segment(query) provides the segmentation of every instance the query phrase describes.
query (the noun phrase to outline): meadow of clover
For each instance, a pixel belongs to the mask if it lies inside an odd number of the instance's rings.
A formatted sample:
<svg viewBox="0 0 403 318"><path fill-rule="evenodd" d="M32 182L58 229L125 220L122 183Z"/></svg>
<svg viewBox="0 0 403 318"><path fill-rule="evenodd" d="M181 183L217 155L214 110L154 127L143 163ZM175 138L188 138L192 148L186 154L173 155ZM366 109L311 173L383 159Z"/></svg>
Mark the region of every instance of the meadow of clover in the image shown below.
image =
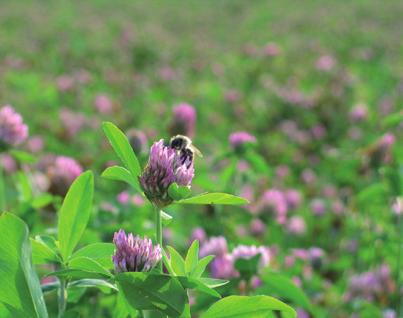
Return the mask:
<svg viewBox="0 0 403 318"><path fill-rule="evenodd" d="M403 50L403 3L399 1L265 1L261 0L151 1L41 1L1 1L0 12L0 317L73 317L328 318L403 318Z"/></svg>

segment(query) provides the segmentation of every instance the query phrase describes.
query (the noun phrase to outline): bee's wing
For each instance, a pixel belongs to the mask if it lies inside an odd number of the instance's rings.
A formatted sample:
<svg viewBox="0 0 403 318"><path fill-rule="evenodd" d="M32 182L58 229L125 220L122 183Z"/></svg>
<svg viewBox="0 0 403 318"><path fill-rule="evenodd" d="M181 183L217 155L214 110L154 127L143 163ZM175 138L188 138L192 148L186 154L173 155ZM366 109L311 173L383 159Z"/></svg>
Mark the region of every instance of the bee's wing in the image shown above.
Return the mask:
<svg viewBox="0 0 403 318"><path fill-rule="evenodd" d="M203 156L200 150L192 144L190 146L194 153L198 156L202 158Z"/></svg>

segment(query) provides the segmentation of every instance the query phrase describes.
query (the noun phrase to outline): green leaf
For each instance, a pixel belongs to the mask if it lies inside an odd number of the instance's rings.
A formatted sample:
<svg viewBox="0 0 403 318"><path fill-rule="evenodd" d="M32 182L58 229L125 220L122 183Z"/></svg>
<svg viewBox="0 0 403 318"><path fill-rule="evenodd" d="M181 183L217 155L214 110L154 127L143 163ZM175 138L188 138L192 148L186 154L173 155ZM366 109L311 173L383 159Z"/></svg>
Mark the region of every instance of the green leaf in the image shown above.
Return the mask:
<svg viewBox="0 0 403 318"><path fill-rule="evenodd" d="M52 203L54 199L54 198L51 194L47 193L44 193L37 197L32 200L31 204L33 208L38 209L39 209L48 205Z"/></svg>
<svg viewBox="0 0 403 318"><path fill-rule="evenodd" d="M186 276L185 262L182 257L173 247L167 246L170 256L170 261L172 268L178 277L179 276Z"/></svg>
<svg viewBox="0 0 403 318"><path fill-rule="evenodd" d="M72 253L75 247L79 241L87 225L90 215L93 197L94 186L93 175L91 171L87 171L79 176L72 184L64 200L59 214L58 233L61 254L64 260L67 260Z"/></svg>
<svg viewBox="0 0 403 318"><path fill-rule="evenodd" d="M183 204L199 204L203 205L206 204L229 205L240 205L247 204L250 202L243 198L235 196L230 194L222 193L206 193L200 195L177 201L174 203Z"/></svg>
<svg viewBox="0 0 403 318"><path fill-rule="evenodd" d="M198 278L199 277L203 274L207 266L215 257L214 255L209 255L199 260L198 263L192 272L190 276Z"/></svg>
<svg viewBox="0 0 403 318"><path fill-rule="evenodd" d="M287 316L293 318L297 317L294 309L282 302L272 297L266 296L230 296L220 300L211 306L200 318L229 318L233 317L240 318L262 318L267 317L268 314L273 311L280 311L289 315Z"/></svg>
<svg viewBox="0 0 403 318"><path fill-rule="evenodd" d="M70 279L101 279L110 278L110 274L106 275L103 274L96 271L92 271L77 269L73 269L69 268L71 269L65 269L52 272L47 274L45 277L49 277L53 276Z"/></svg>
<svg viewBox="0 0 403 318"><path fill-rule="evenodd" d="M102 125L104 132L115 152L125 166L130 172L134 178L136 178L141 175L141 168L138 160L126 136L120 129L110 122L104 122Z"/></svg>
<svg viewBox="0 0 403 318"><path fill-rule="evenodd" d="M179 281L174 277L166 275L158 275L141 272L128 272L116 275L116 279L118 283L119 289L124 295L128 303L134 308L138 310L158 310L169 316L180 317L185 309L185 304L187 300L187 296L185 291Z"/></svg>
<svg viewBox="0 0 403 318"><path fill-rule="evenodd" d="M21 201L24 202L29 202L31 201L33 196L32 191L32 187L30 181L28 177L24 172L20 171L18 171L16 175L17 181L17 187L19 191L19 196Z"/></svg>
<svg viewBox="0 0 403 318"><path fill-rule="evenodd" d="M188 250L185 260L185 271L188 276L196 267L198 263L199 245L199 244L198 240L194 240Z"/></svg>
<svg viewBox="0 0 403 318"><path fill-rule="evenodd" d="M124 293L117 293L116 296L116 301L113 312L113 316L111 317L118 318L133 318L138 317L138 313L137 310L133 309L127 302L123 294Z"/></svg>
<svg viewBox="0 0 403 318"><path fill-rule="evenodd" d="M0 298L0 302L5 306L23 314L26 317L48 317L47 311L43 297L39 280L32 264L31 251L28 228L22 220L12 214L6 213L0 216L0 275L1 279Z"/></svg>
<svg viewBox="0 0 403 318"><path fill-rule="evenodd" d="M105 169L103 173L102 172L102 177L106 178L107 179L121 181L126 183L130 185L135 189L141 193L143 192L140 187L138 179L131 174L126 168L118 166L113 166Z"/></svg>
<svg viewBox="0 0 403 318"><path fill-rule="evenodd" d="M267 176L271 176L272 174L269 166L268 165L266 161L262 156L251 149L251 150L246 152L245 155L246 160L247 160L258 173L262 173Z"/></svg>
<svg viewBox="0 0 403 318"><path fill-rule="evenodd" d="M227 280L218 279L210 278L206 278L202 277L204 278L199 278L199 280L209 287L212 288L216 288L222 286L223 286L229 283L229 281Z"/></svg>
<svg viewBox="0 0 403 318"><path fill-rule="evenodd" d="M94 260L104 267L108 269L113 268L112 256L116 246L112 243L93 243L82 248L78 250L71 256L71 260L78 257L86 257Z"/></svg>
<svg viewBox="0 0 403 318"><path fill-rule="evenodd" d="M164 249L162 247L162 259L165 266L169 274L173 276L176 276L175 272L172 267L171 264L171 262L166 253Z"/></svg>
<svg viewBox="0 0 403 318"><path fill-rule="evenodd" d="M117 287L113 284L105 280L101 279L82 279L69 283L68 287L92 288L97 288L101 290L101 291L105 293L109 293L111 291L109 290L114 290L118 291Z"/></svg>
<svg viewBox="0 0 403 318"><path fill-rule="evenodd" d="M33 260L34 264L40 264L53 263L51 262L57 263L61 263L62 261L58 254L57 254L55 246L55 242L49 243L49 240L51 240L54 238L43 236L36 236L35 239L31 239L32 253Z"/></svg>
<svg viewBox="0 0 403 318"><path fill-rule="evenodd" d="M176 183L172 183L169 187L168 189L168 193L169 197L176 201L186 198L190 195L191 191L189 187L185 186L180 186Z"/></svg>
<svg viewBox="0 0 403 318"><path fill-rule="evenodd" d="M171 222L173 218L172 216L165 212L161 210L162 211L160 211L163 224L164 225L169 225Z"/></svg>
<svg viewBox="0 0 403 318"><path fill-rule="evenodd" d="M73 259L68 264L70 269L77 269L85 271L93 272L112 277L112 274L105 268L93 259L86 257L77 257Z"/></svg>
<svg viewBox="0 0 403 318"><path fill-rule="evenodd" d="M205 284L200 280L196 278L190 277L181 276L177 276L178 279L183 287L182 288L195 290L217 298L221 298L221 295L213 289L208 286Z"/></svg>
<svg viewBox="0 0 403 318"><path fill-rule="evenodd" d="M364 204L372 204L372 202L376 201L381 199L387 195L387 191L386 186L382 183L374 183L366 187L358 193L356 197L359 203Z"/></svg>
<svg viewBox="0 0 403 318"><path fill-rule="evenodd" d="M398 112L400 113L395 113L387 116L382 122L382 126L388 128L392 127L397 126L403 122L403 112Z"/></svg>
<svg viewBox="0 0 403 318"><path fill-rule="evenodd" d="M263 286L259 287L257 292L262 293L274 294L281 298L291 302L308 310L312 312L312 306L308 298L303 291L299 288L288 278L280 274L272 272L265 272L261 277L263 281Z"/></svg>
<svg viewBox="0 0 403 318"><path fill-rule="evenodd" d="M41 289L43 293L47 293L58 289L60 286L60 281L58 280L48 283L46 283L41 285Z"/></svg>
<svg viewBox="0 0 403 318"><path fill-rule="evenodd" d="M37 161L35 156L27 152L13 149L8 152L18 161L19 161L22 163L34 163Z"/></svg>

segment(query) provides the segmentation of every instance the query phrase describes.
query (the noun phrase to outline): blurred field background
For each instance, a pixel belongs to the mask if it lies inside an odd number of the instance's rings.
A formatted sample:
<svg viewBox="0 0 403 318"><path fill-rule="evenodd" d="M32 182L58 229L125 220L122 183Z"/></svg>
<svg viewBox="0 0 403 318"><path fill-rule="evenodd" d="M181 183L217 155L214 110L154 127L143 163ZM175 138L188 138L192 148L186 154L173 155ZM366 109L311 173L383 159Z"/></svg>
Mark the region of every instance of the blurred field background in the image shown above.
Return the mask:
<svg viewBox="0 0 403 318"><path fill-rule="evenodd" d="M316 317L398 317L401 286L398 241L402 234L401 209L394 202L401 194L401 183L392 181L402 170L402 148L403 1L146 1L2 1L0 5L0 105L10 104L22 114L29 127L31 136L38 136L44 141L41 149L33 151L27 143L24 147L39 161L48 153L73 157L86 169L92 169L99 174L109 161L116 160L101 131L100 122L110 120L126 131L133 127L146 133L150 144L160 138L168 138L173 106L183 102L193 105L197 113L196 133L193 140L205 157L196 161L195 191L216 190L249 196L251 206L243 208L171 208L175 219L166 232L166 240L183 248L187 247L193 228L203 227L208 236L224 235L232 247L238 243L273 246L271 266L296 281L307 294L316 309ZM117 194L127 190L123 185L96 178L97 204L85 241L109 240L115 230L121 227L140 232L150 231L149 206L134 206L118 199ZM266 212L253 212L262 200L262 195L269 189L294 190L302 197L297 207L289 209L287 223L279 224ZM8 204L27 220L34 234L54 225L54 220L40 211L27 210L11 186ZM228 140L229 134L240 130L248 131L258 139L250 158L232 152ZM309 249L313 247L322 248L321 265L309 264L295 256L295 249ZM354 286L354 277L368 271L381 286L368 297L365 286ZM264 234L254 235L249 228L257 218L265 224ZM377 149L384 135L393 137L393 145L386 149ZM289 223L294 216L305 224L296 230ZM325 212L314 214L316 202L321 202ZM358 104L364 109L362 118L353 114ZM288 255L296 258L295 265L286 264ZM118 212L108 214L105 202ZM32 173L36 168L36 163L26 163ZM383 268L386 276L381 279L377 273ZM106 111L101 110L102 99L107 104ZM140 159L145 163L147 154L145 150ZM301 309L300 317L311 317ZM109 303L99 305L107 312Z"/></svg>

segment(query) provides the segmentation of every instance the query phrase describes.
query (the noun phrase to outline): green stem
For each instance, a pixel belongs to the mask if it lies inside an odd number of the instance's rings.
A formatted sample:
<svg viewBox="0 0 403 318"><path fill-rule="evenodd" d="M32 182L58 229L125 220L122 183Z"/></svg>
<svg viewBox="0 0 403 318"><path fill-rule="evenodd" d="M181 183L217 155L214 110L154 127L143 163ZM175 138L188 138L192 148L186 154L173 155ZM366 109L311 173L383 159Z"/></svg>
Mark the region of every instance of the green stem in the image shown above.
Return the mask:
<svg viewBox="0 0 403 318"><path fill-rule="evenodd" d="M60 281L60 285L58 299L58 318L62 318L66 309L67 301L67 294L66 285L67 283L65 279L61 278L58 280Z"/></svg>
<svg viewBox="0 0 403 318"><path fill-rule="evenodd" d="M4 180L4 175L2 167L0 167L0 212L5 212L6 206L6 198Z"/></svg>
<svg viewBox="0 0 403 318"><path fill-rule="evenodd" d="M403 231L402 230L402 226L401 213L397 214L397 218L398 240L398 248L397 263L397 267L396 280L397 286L401 286L400 282L401 260L401 252ZM398 317L402 317L403 309L402 299L399 295L398 297L398 301L396 311L398 313ZM400 295L400 290L398 290L397 294Z"/></svg>
<svg viewBox="0 0 403 318"><path fill-rule="evenodd" d="M159 247L163 248L162 241L162 227L161 210L157 207L155 207L156 217L155 225L156 227L156 235L157 243L161 246ZM162 273L162 262L161 260L158 266L161 273Z"/></svg>

